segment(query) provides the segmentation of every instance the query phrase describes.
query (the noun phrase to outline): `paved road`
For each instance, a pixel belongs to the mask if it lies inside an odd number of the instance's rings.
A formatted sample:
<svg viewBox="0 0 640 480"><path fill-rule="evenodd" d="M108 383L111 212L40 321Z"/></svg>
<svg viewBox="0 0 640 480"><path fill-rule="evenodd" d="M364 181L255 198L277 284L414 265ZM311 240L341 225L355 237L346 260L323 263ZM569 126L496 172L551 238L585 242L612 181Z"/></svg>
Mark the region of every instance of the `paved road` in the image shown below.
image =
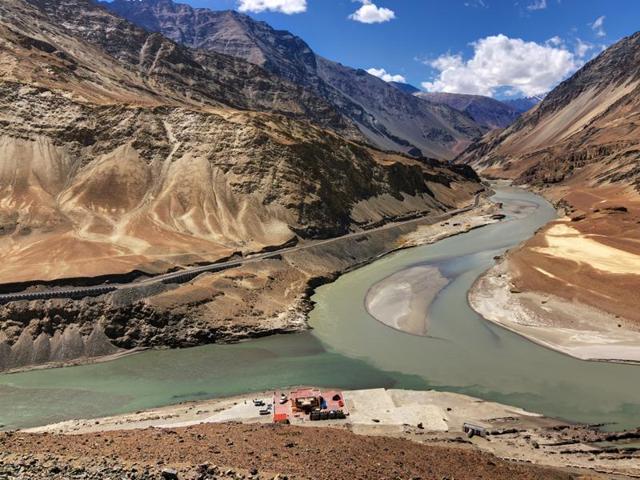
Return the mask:
<svg viewBox="0 0 640 480"><path fill-rule="evenodd" d="M32 292L0 294L0 304L13 301L58 298L80 298L88 296L95 296L123 289L139 288L160 283L182 283L194 278L204 272L212 272L257 262L285 254L329 244L347 239L357 238L399 226L429 219L434 223L440 220L462 213L470 211L478 206L481 197L478 193L472 205L432 217L426 216L389 224L373 229L352 233L339 237L315 241L303 244L223 262L218 262L196 267L190 267L174 272L158 275L141 281L119 284L69 288L52 289Z"/></svg>

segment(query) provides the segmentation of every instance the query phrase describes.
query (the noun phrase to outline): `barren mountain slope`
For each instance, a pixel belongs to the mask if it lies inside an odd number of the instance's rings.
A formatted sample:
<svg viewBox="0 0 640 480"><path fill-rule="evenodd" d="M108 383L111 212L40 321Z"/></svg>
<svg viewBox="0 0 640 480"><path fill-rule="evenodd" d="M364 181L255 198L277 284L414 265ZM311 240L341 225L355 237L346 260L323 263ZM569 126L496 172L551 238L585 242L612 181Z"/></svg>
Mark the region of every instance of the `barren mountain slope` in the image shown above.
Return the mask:
<svg viewBox="0 0 640 480"><path fill-rule="evenodd" d="M409 478L474 480L479 479L506 480L568 480L588 477L555 469L536 466L521 462L510 462L465 445L423 444L400 438L357 435L341 428L318 428L293 426L226 423L172 429L150 428L134 431L121 431L69 436L55 434L41 435L18 433L0 433L0 476L52 480L72 478L85 479L133 477L143 479L167 478L170 474L161 472L175 468L180 479L205 478L288 478L292 480L374 479ZM329 457L332 461L319 461ZM593 480L601 476L589 476Z"/></svg>
<svg viewBox="0 0 640 480"><path fill-rule="evenodd" d="M498 100L488 97L477 95L472 95L448 93L431 93L421 92L414 95L434 103L447 105L468 115L478 124L488 129L505 128L512 124L520 115L521 113L514 108Z"/></svg>
<svg viewBox="0 0 640 480"><path fill-rule="evenodd" d="M9 260L2 272L3 282L127 271L159 262L179 262L178 254L194 254L214 258L284 243L299 233L302 237L344 234L350 227L416 211L444 208L429 188L428 182L449 183L451 179L467 181L435 164L425 165L400 157L382 159L379 153L347 142L326 131L286 117L305 117L304 105L315 98L253 66L216 54L197 53L176 45L157 34L149 34L83 0L34 0L35 9L21 0L9 0L2 4L2 114L0 187L3 208L1 249ZM387 199L355 222L350 211L358 202L385 195ZM236 110L239 106L283 112L286 116Z"/></svg>
<svg viewBox="0 0 640 480"><path fill-rule="evenodd" d="M579 174L593 186L604 185L610 182L639 187L640 170L637 165L640 134L640 32L618 42L586 65L572 77L557 87L538 105L509 128L497 135L489 135L471 146L459 157L459 161L476 165L487 172L538 185L559 183Z"/></svg>
<svg viewBox="0 0 640 480"><path fill-rule="evenodd" d="M383 152L351 140L358 132L320 98L256 66L221 54L189 50L156 33L148 33L87 0L6 0L0 4L0 241L2 291L47 288L96 282L140 279L143 275L313 239L333 236L469 204L481 186L470 168ZM198 277L193 283L126 289L95 298L11 302L0 307L0 370L105 355L140 346L187 346L303 328L311 282L327 278L393 248L396 237L387 231L385 236L350 240L339 247L267 261Z"/></svg>
<svg viewBox="0 0 640 480"><path fill-rule="evenodd" d="M27 82L72 93L76 99L112 104L125 103L137 105L224 106L245 110L268 111L308 121L333 129L350 138L360 138L356 128L341 117L332 106L305 90L246 62L221 54L192 51L158 34L151 34L110 13L89 0L29 1L8 0L1 5L3 49L3 79Z"/></svg>
<svg viewBox="0 0 640 480"><path fill-rule="evenodd" d="M510 326L517 328L566 328L554 340L538 332L533 336L581 358L590 358L640 361L640 344L630 341L640 329L640 146L640 32L612 46L551 92L545 100L505 131L491 134L467 150L459 159L484 170L485 174L508 178L540 188L546 196L564 209L566 216L550 224L522 247L509 255L505 264L485 279L485 286L491 284L509 298L511 306L519 304L525 313ZM501 317L500 308L493 302L486 315ZM486 297L493 298L499 293L495 291Z"/></svg>
<svg viewBox="0 0 640 480"><path fill-rule="evenodd" d="M483 131L468 117L446 106L433 106L363 71L350 68L317 56L304 41L288 32L275 30L265 23L256 21L238 12L195 9L187 5L174 3L170 0L149 0L137 1L117 0L104 6L148 30L161 32L176 41L195 48L229 54L259 65L281 77L307 87L332 104L346 117L357 124L368 139L381 148L441 158L451 158Z"/></svg>

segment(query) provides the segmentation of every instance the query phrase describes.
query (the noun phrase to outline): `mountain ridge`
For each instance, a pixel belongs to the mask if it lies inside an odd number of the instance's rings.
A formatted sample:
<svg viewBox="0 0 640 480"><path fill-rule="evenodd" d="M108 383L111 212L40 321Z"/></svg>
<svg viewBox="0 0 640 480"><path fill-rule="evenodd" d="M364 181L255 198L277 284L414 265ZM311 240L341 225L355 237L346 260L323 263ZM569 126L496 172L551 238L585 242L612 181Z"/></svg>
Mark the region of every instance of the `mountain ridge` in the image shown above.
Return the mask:
<svg viewBox="0 0 640 480"><path fill-rule="evenodd" d="M155 33L147 32L86 0L8 0L0 5L5 70L2 74L2 122L0 149L7 160L0 171L0 191L8 207L1 217L5 253L12 252L4 277L27 280L37 274L40 281L61 276L87 276L148 268L154 271L173 265L172 255L182 251L211 258L283 244L296 236L315 237L338 235L352 228L413 212L444 209L458 194L443 192L453 184L477 181L427 159L420 161L371 149L356 140L360 139L330 106L300 87L273 76L259 67L225 55L187 49ZM51 256L46 245L63 239L67 246L47 269L38 271L32 262ZM378 197L385 199L367 209L358 206ZM104 259L92 263L85 260L96 256Z"/></svg>
<svg viewBox="0 0 640 480"><path fill-rule="evenodd" d="M116 0L110 3L104 3L105 7L151 31L159 31L177 41L192 47L233 55L262 66L275 74L308 88L330 103L347 118L354 122L369 141L379 148L444 159L451 159L476 137L482 134L482 129L467 117L446 106L436 106L422 101L363 71L344 66L316 55L304 41L288 32L275 30L263 22L258 22L238 12L196 9L184 4L177 4L169 0L138 1Z"/></svg>
<svg viewBox="0 0 640 480"><path fill-rule="evenodd" d="M420 92L415 95L428 101L439 104L445 104L466 114L483 127L490 130L498 128L505 128L512 124L522 113L501 101L486 96L462 94L438 92Z"/></svg>
<svg viewBox="0 0 640 480"><path fill-rule="evenodd" d="M498 134L489 134L473 144L459 156L458 161L474 165L493 175L504 175L523 183L531 183L535 185L554 184L569 180L579 172L584 181L593 186L604 185L610 182L630 185L640 189L640 174L634 166L640 131L635 120L640 110L640 31L617 42L585 65L580 70L549 93L541 103L518 119L512 126Z"/></svg>

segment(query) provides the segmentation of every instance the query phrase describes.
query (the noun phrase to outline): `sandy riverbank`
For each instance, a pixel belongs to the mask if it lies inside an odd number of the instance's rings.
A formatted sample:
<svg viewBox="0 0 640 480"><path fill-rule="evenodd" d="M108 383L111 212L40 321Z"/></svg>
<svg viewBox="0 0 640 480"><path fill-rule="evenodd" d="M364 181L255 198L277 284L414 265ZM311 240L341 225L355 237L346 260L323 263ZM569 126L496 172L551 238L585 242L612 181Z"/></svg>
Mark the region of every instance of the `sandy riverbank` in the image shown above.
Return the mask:
<svg viewBox="0 0 640 480"><path fill-rule="evenodd" d="M410 268L393 274L372 286L367 293L364 301L367 312L379 321L390 327L410 334L423 336L428 334L428 308L438 294L450 281L442 275L437 267L424 265ZM497 206L484 199L479 209L463 213L443 222L420 226L413 231L398 238L396 250L431 244L449 237L461 234L500 221L502 216L497 215Z"/></svg>
<svg viewBox="0 0 640 480"><path fill-rule="evenodd" d="M449 282L435 266L416 266L394 274L377 283L370 288L365 298L365 307L368 313L384 324L398 330L415 335L426 335L428 331L428 307L438 294Z"/></svg>
<svg viewBox="0 0 640 480"><path fill-rule="evenodd" d="M640 202L635 192L611 188L581 189L543 192L561 205L566 215L548 224L523 244L509 252L501 263L477 280L469 295L470 305L485 318L542 345L583 360L596 360L620 362L640 362Z"/></svg>
<svg viewBox="0 0 640 480"><path fill-rule="evenodd" d="M406 425L416 426L421 423L426 431L451 432L461 433L463 421L482 423L501 418L516 418L533 423L544 417L519 408L482 400L459 394L435 391L409 391L378 388L380 389L344 391L345 402L350 413L348 421L308 422L299 423L304 426L347 426L364 434L380 430L388 433L394 431L401 432ZM139 412L97 419L73 420L24 430L31 433L41 433L46 432L68 434L88 433L115 430L147 428L151 427L170 428L184 427L204 423L240 422L245 423L272 423L271 416L259 416L259 409L253 405L252 399L261 399L268 403L272 400L272 391L242 396L187 403Z"/></svg>
<svg viewBox="0 0 640 480"><path fill-rule="evenodd" d="M583 360L592 360L622 362L640 362L640 332L623 327L619 318L614 315L577 302L572 302L554 295L532 291L521 291L514 288L510 268L510 261L506 259L477 280L469 293L469 302L472 308L488 320L498 324L541 345Z"/></svg>
<svg viewBox="0 0 640 480"><path fill-rule="evenodd" d="M557 468L570 467L619 475L640 475L640 457L637 451L614 452L595 447L593 443L612 434L602 434L588 427L571 425L528 412L521 409L453 393L442 392L375 389L343 392L350 415L347 420L322 422L297 421L295 426L281 428L295 429L302 427L310 433L327 427L348 431L367 437L393 437L431 446L456 446L496 454L499 458ZM70 421L24 431L29 433L61 436L72 435L76 438L104 437L110 432L121 438L127 432L178 431L183 428L198 428L204 425L245 425L255 432L255 426L269 427L272 419L260 416L251 400L255 398L271 399L269 393L184 404L100 419ZM486 427L490 434L485 438L479 437L467 438L462 431L463 422L472 422Z"/></svg>

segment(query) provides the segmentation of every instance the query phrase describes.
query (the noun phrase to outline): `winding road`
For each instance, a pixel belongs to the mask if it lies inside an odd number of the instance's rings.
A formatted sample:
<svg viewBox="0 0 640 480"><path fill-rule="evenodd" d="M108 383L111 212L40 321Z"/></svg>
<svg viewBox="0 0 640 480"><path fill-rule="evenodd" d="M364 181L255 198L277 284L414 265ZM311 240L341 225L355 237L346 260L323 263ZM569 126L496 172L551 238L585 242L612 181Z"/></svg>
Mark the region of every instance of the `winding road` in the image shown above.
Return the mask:
<svg viewBox="0 0 640 480"><path fill-rule="evenodd" d="M97 296L118 290L147 287L154 284L165 283L182 283L188 281L205 272L214 272L252 263L290 253L313 248L345 240L361 237L392 228L429 219L434 223L453 216L470 211L478 207L482 193L477 193L473 203L466 207L449 211L440 215L430 217L429 215L410 219L405 221L391 223L375 228L328 239L309 242L302 245L298 245L227 261L212 263L195 267L190 267L177 271L158 275L143 280L125 283L109 285L105 284L92 286L69 288L59 288L29 292L23 292L0 294L0 304L17 301L49 299L54 298L80 298L88 296Z"/></svg>

